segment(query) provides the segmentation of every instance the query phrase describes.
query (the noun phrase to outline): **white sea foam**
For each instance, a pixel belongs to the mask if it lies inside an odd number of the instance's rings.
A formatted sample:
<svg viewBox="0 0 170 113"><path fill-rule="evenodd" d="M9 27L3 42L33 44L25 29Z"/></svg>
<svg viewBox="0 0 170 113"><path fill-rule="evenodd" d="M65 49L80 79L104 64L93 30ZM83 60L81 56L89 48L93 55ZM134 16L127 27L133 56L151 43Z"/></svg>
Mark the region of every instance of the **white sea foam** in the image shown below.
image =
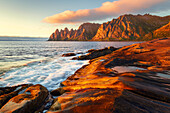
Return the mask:
<svg viewBox="0 0 170 113"><path fill-rule="evenodd" d="M37 64L31 65L27 65L27 66L15 69L12 70L6 73L5 74L5 75L1 77L0 82L0 86L10 86L22 84L41 84L48 88L48 90L52 90L57 88L59 87L59 83L63 81L69 76L73 74L78 69L83 65L87 64L88 62L89 61L84 61L70 60L71 57L58 57L53 60L49 62L37 62Z"/></svg>
<svg viewBox="0 0 170 113"><path fill-rule="evenodd" d="M99 49L110 46L119 47L132 44L137 42L89 42L59 41L52 41L54 42L48 41L0 41L0 87L9 86L28 83L35 84L41 84L45 86L50 90L55 89L59 86L59 83L63 81L69 76L73 74L78 69L83 65L88 63L88 61L84 61L68 60L72 58L70 57L62 57L60 56L64 53L76 52L74 53L83 52L84 52L90 49ZM80 53L76 56L81 55Z"/></svg>

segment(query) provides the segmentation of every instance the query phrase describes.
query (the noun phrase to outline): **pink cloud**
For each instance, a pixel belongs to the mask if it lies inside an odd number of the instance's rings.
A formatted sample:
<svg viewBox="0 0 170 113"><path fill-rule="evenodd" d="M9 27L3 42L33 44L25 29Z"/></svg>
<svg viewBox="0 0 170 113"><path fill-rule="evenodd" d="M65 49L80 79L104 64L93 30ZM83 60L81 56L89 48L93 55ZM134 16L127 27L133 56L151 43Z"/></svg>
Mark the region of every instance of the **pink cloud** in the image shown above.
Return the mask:
<svg viewBox="0 0 170 113"><path fill-rule="evenodd" d="M46 17L43 21L49 23L65 23L67 24L85 22L90 21L101 20L108 19L106 18L117 16L126 13L141 13L145 11L150 12L154 12L164 10L170 9L166 4L170 2L169 0L117 0L119 1L107 2L103 3L101 7L93 9L85 9L81 10L73 11L68 10L58 14L53 15L53 16Z"/></svg>

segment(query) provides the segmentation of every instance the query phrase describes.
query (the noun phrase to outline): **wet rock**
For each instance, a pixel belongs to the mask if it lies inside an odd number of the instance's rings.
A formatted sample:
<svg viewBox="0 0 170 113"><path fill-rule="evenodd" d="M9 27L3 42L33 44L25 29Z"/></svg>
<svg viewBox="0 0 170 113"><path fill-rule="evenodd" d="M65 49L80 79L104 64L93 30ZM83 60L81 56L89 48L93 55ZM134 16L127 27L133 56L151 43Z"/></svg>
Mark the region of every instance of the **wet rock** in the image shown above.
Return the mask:
<svg viewBox="0 0 170 113"><path fill-rule="evenodd" d="M62 57L75 56L77 54L73 53L65 53L67 54L63 54Z"/></svg>
<svg viewBox="0 0 170 113"><path fill-rule="evenodd" d="M50 108L52 104L54 99L53 98L51 94L49 93L48 97L46 98L44 103L39 109L34 112L35 113L42 113L50 109Z"/></svg>
<svg viewBox="0 0 170 113"><path fill-rule="evenodd" d="M23 87L30 86L33 84L22 84L20 85L8 87L0 87L0 95L7 94L14 91L14 90L18 90Z"/></svg>
<svg viewBox="0 0 170 113"><path fill-rule="evenodd" d="M38 85L34 85L26 89L24 93L18 95L10 99L0 110L0 112L11 113L11 112L24 113L31 113L37 110L44 102L48 95L48 91L44 86L37 84Z"/></svg>
<svg viewBox="0 0 170 113"><path fill-rule="evenodd" d="M56 100L55 98L52 106L51 106L49 110L52 111L61 110L61 105L58 101L58 98L56 98Z"/></svg>
<svg viewBox="0 0 170 113"><path fill-rule="evenodd" d="M32 85L26 84L22 84L24 85L20 85L11 87L6 87L0 88L0 93L1 91L0 98L0 108L4 107L2 106L4 105L13 97L17 95L19 94L17 93L19 93L30 86Z"/></svg>
<svg viewBox="0 0 170 113"><path fill-rule="evenodd" d="M116 58L114 59L105 66L106 68L116 66L120 66L125 65L123 66L130 65L135 65L133 64L139 60L135 59L129 60L124 59Z"/></svg>
<svg viewBox="0 0 170 113"><path fill-rule="evenodd" d="M2 95L13 91L17 88L15 87L3 87L1 88L0 89L0 95Z"/></svg>
<svg viewBox="0 0 170 113"><path fill-rule="evenodd" d="M55 96L59 96L66 92L63 88L59 88L57 89L56 89L50 92L51 94L51 95Z"/></svg>
<svg viewBox="0 0 170 113"><path fill-rule="evenodd" d="M84 55L72 58L72 60L86 60L93 59L98 57L103 56L107 54L109 54L118 49L114 47L110 47L106 48L97 50L92 49L87 52L90 52L86 55Z"/></svg>
<svg viewBox="0 0 170 113"><path fill-rule="evenodd" d="M151 66L146 69L153 71L159 71L157 72L164 70L162 67L156 66Z"/></svg>
<svg viewBox="0 0 170 113"><path fill-rule="evenodd" d="M86 52L90 52L97 51L95 49L91 49Z"/></svg>

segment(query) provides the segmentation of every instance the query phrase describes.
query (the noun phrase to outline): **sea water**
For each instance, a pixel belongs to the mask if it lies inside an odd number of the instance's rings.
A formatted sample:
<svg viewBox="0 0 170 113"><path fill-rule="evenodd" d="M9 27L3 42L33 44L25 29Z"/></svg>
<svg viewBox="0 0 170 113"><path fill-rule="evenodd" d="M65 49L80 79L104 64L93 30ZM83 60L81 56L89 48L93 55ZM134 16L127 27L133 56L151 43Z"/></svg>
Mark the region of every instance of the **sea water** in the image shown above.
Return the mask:
<svg viewBox="0 0 170 113"><path fill-rule="evenodd" d="M109 46L120 47L128 45L135 43L139 43L137 42L96 42L74 41L47 41L46 42L47 38L27 38L7 37L9 38L4 37L0 37L0 87L17 85L22 84L41 84L48 88L49 92L50 91L59 87L60 83L73 74L78 69L83 66L83 65L88 64L88 60L69 60L73 57L62 57L60 56L64 53L74 52L76 53L85 52L90 49L101 49ZM80 55L82 54L77 54Z"/></svg>

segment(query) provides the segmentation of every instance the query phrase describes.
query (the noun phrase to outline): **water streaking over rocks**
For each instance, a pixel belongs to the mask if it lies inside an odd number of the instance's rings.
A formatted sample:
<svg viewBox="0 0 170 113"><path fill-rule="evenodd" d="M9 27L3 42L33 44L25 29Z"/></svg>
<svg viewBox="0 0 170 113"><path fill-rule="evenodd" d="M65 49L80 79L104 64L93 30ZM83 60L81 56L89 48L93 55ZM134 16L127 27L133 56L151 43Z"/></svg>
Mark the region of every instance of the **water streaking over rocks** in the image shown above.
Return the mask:
<svg viewBox="0 0 170 113"><path fill-rule="evenodd" d="M66 79L69 76L73 74L78 69L83 65L87 64L89 62L87 61L74 61L70 60L69 61L70 57L64 58L65 57L61 57L49 62L37 62L31 63L26 66L11 70L11 71L6 72L4 76L1 77L0 82L0 87L5 86L10 86L22 84L41 84L46 87L49 89L47 90L52 90L57 88L59 87L59 83Z"/></svg>
<svg viewBox="0 0 170 113"><path fill-rule="evenodd" d="M0 42L0 75L0 87L17 85L25 83L26 84L41 84L45 86L50 91L57 88L60 85L58 84L67 78L67 77L71 75L79 68L83 65L87 64L89 62L87 61L83 61L69 60L73 57L62 57L60 56L64 53L73 52L75 53L80 52L84 52L90 49L99 49L110 46L121 47L123 46L132 44L138 42L72 42L65 42L61 41L55 42L51 42L45 41L43 38L42 40L33 38L26 38L26 40L21 40L20 38L16 38L11 41L7 40L3 40L6 39L1 37Z"/></svg>
<svg viewBox="0 0 170 113"><path fill-rule="evenodd" d="M127 111L133 113L141 113L148 112L153 113L158 112L165 113L169 113L170 109L169 106L169 79L168 75L169 71L169 44L170 38L162 38L147 42L125 46L121 48L110 47L102 49L94 49L88 50L88 53L80 56L70 57L77 54L70 53L64 54L65 57L57 56L48 61L29 63L26 67L32 71L24 72L30 82L26 81L26 84L11 86L13 87L0 87L0 112L11 112L24 113L33 112L37 113L41 112L52 113L74 112L87 113L85 112L94 113L126 113ZM17 78L22 78L26 77L19 73L16 70L5 73L4 79L8 79L8 74L13 71ZM69 75L76 67L76 65L82 65L88 63L90 64L83 66L70 76ZM39 77L36 78L37 75L44 75L44 73L48 73L46 77L38 84ZM29 73L34 73L35 75L28 75ZM22 67L17 70L21 70L25 67ZM59 86L60 81L60 88L56 88ZM20 74L20 76L16 75Z"/></svg>
<svg viewBox="0 0 170 113"><path fill-rule="evenodd" d="M100 56L96 58L90 60L89 64L82 67L64 81L62 83L62 87L57 89L50 94L54 95L54 94L58 95L51 107L47 112L48 113L110 113L169 113L170 111L170 83L169 74L170 64L169 60L170 38L163 38L161 39L157 39L139 44L134 44L117 49L113 49L113 52L104 56ZM103 49L99 51L92 51L88 54L84 56L76 58L79 60L89 59L94 55L100 53L102 55L109 50Z"/></svg>

